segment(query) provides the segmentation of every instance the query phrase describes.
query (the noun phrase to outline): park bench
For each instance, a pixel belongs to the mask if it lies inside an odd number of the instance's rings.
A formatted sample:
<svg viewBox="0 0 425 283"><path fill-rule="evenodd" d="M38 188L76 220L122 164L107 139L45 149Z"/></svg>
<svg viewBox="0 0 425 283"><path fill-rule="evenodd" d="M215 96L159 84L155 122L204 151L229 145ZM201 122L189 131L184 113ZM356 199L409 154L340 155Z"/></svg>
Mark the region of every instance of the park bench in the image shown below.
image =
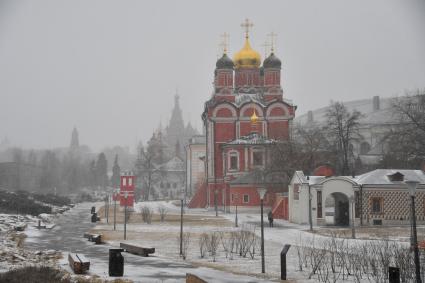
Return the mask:
<svg viewBox="0 0 425 283"><path fill-rule="evenodd" d="M38 225L36 226L34 226L38 229L46 229L46 225L41 225L41 220L38 220Z"/></svg>
<svg viewBox="0 0 425 283"><path fill-rule="evenodd" d="M96 234L88 233L84 233L83 237L86 238L90 241L95 243L96 244L101 244L102 242L102 234Z"/></svg>
<svg viewBox="0 0 425 283"><path fill-rule="evenodd" d="M69 265L74 272L76 274L80 274L84 273L89 270L90 266L90 262L82 255L81 254L69 253L68 256Z"/></svg>
<svg viewBox="0 0 425 283"><path fill-rule="evenodd" d="M124 243L120 243L120 248L124 249L127 252L133 254L142 256L147 257L151 254L155 253L155 248L149 247L142 247Z"/></svg>
<svg viewBox="0 0 425 283"><path fill-rule="evenodd" d="M16 231L24 231L27 226L28 225L24 223L20 223L16 225L15 224L14 229Z"/></svg>

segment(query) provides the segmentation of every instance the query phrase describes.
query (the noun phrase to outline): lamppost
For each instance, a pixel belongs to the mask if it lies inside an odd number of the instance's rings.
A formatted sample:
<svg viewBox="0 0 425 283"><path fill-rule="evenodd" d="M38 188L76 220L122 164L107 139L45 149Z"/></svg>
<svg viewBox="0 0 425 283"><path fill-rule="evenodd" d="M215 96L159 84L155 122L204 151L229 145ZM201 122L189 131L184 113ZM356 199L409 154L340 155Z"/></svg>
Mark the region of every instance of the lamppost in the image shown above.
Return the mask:
<svg viewBox="0 0 425 283"><path fill-rule="evenodd" d="M420 268L420 263L418 246L417 239L416 219L415 210L415 193L417 186L419 182L418 181L410 180L406 180L405 182L408 188L410 197L411 197L411 216L412 230L411 228L412 237L411 235L413 245L414 255L415 268L416 280L417 283L421 283Z"/></svg>
<svg viewBox="0 0 425 283"><path fill-rule="evenodd" d="M109 196L107 196L109 195L105 196L105 216L107 224L109 223L109 212L108 214L109 210Z"/></svg>
<svg viewBox="0 0 425 283"><path fill-rule="evenodd" d="M125 204L124 219L124 240L126 240L126 232L127 216L127 203L128 193L126 190L124 193Z"/></svg>
<svg viewBox="0 0 425 283"><path fill-rule="evenodd" d="M235 200L235 227L238 227L238 195L235 195L234 202Z"/></svg>
<svg viewBox="0 0 425 283"><path fill-rule="evenodd" d="M116 201L118 194L118 189L114 189L114 232L116 229Z"/></svg>
<svg viewBox="0 0 425 283"><path fill-rule="evenodd" d="M309 181L309 176L307 176L307 183L306 183L308 187L308 204L309 226L310 231L313 231L312 214L312 203L311 187Z"/></svg>
<svg viewBox="0 0 425 283"><path fill-rule="evenodd" d="M262 269L262 273L265 273L265 269L264 250L264 230L263 213L263 209L264 197L267 191L264 187L259 187L258 186L257 191L260 197L261 211L261 257Z"/></svg>
<svg viewBox="0 0 425 283"><path fill-rule="evenodd" d="M216 188L214 191L214 201L215 209L216 217L218 217L218 213L217 202L217 198L218 192Z"/></svg>
<svg viewBox="0 0 425 283"><path fill-rule="evenodd" d="M354 239L356 238L355 233L355 225L354 208L355 200L354 196L350 196L349 199L349 201L351 205L351 222L352 234L352 238Z"/></svg>
<svg viewBox="0 0 425 283"><path fill-rule="evenodd" d="M184 206L183 197L181 200L181 210L180 227L180 256L184 255L183 254L182 248L183 240L183 204Z"/></svg>

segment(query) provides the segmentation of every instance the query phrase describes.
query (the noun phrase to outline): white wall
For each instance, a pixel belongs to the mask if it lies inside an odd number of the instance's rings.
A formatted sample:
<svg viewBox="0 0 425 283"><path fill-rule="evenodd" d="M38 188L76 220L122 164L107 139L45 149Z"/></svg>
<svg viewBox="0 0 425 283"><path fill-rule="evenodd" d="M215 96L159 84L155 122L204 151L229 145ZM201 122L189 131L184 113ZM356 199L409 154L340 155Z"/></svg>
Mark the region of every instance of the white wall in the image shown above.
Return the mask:
<svg viewBox="0 0 425 283"><path fill-rule="evenodd" d="M322 191L322 219L325 220L325 204L327 197L332 197L331 194L338 192L346 195L349 200L350 196L354 197L354 192L356 185L347 179L342 177L331 177L333 178L326 179L319 184L311 185L310 186L312 200L311 201L313 225L317 225L317 189ZM309 212L308 191L309 189L307 184L300 185L299 194L299 200L293 200L294 194L293 190L295 181L293 181L289 186L289 221L294 223L303 224L309 224ZM351 221L352 214L351 204L349 210L349 218Z"/></svg>

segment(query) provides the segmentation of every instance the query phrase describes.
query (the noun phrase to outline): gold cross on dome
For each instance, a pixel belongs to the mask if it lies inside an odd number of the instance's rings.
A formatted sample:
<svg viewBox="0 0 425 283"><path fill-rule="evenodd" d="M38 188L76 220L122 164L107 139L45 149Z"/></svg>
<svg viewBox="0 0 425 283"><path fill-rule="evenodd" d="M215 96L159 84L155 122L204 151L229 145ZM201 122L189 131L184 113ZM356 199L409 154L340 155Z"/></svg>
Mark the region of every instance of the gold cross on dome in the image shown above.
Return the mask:
<svg viewBox="0 0 425 283"><path fill-rule="evenodd" d="M249 31L253 26L253 24L247 17L244 22L244 23L241 24L241 27L245 29L245 35L247 39L249 35Z"/></svg>
<svg viewBox="0 0 425 283"><path fill-rule="evenodd" d="M277 34L273 32L272 32L267 35L270 37L271 51L272 52L274 52L275 46L275 40L277 36Z"/></svg>
<svg viewBox="0 0 425 283"><path fill-rule="evenodd" d="M269 53L269 49L271 46L271 44L266 40L262 45L263 48L264 46L264 51L265 53L264 58L266 58Z"/></svg>
<svg viewBox="0 0 425 283"><path fill-rule="evenodd" d="M223 54L226 54L227 52L229 38L229 34L225 32L221 35L222 40L220 44L220 46L221 46L223 50Z"/></svg>

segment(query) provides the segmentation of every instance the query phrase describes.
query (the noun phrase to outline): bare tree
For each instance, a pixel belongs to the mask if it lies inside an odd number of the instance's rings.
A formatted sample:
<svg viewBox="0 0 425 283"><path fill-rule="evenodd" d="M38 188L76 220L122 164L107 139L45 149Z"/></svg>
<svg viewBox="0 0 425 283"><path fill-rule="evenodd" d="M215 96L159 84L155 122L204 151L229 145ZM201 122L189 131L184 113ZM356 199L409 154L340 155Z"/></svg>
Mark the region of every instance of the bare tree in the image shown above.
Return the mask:
<svg viewBox="0 0 425 283"><path fill-rule="evenodd" d="M404 96L393 99L391 109L397 119L397 124L392 127L388 132L384 140L384 156L380 166L387 168L418 168L422 165L425 158L425 90L416 90L418 91L408 93Z"/></svg>
<svg viewBox="0 0 425 283"><path fill-rule="evenodd" d="M142 219L145 223L150 224L151 224L152 216L152 209L150 207L146 206L142 207L141 213L142 215Z"/></svg>
<svg viewBox="0 0 425 283"><path fill-rule="evenodd" d="M220 241L219 233L217 232L212 232L208 238L209 240L208 247L210 254L213 258L214 263L216 260L217 252Z"/></svg>
<svg viewBox="0 0 425 283"><path fill-rule="evenodd" d="M342 175L346 175L350 173L350 155L351 151L350 144L354 141L358 141L361 137L359 131L359 121L362 116L360 112L356 110L349 112L343 103L339 102L332 102L326 113L327 123L326 130L331 142L333 145L339 161L340 172Z"/></svg>
<svg viewBox="0 0 425 283"><path fill-rule="evenodd" d="M167 208L161 205L159 206L158 207L158 212L160 216L160 221L163 222L164 222L166 216L168 212Z"/></svg>
<svg viewBox="0 0 425 283"><path fill-rule="evenodd" d="M145 200L149 200L149 198L152 192L153 186L157 179L160 175L156 165L154 161L156 157L156 153L154 152L154 148L148 146L146 149L141 145L138 152L138 157L135 165L138 178L140 178L143 189L143 195Z"/></svg>
<svg viewBox="0 0 425 283"><path fill-rule="evenodd" d="M319 124L313 122L303 125L297 125L294 131L298 146L297 150L299 150L298 157L301 166L297 170L301 169L307 172L312 172L318 165L328 163L334 164L336 160L335 161L335 156L332 152L329 142L325 136L325 128Z"/></svg>
<svg viewBox="0 0 425 283"><path fill-rule="evenodd" d="M208 250L209 236L207 233L202 233L200 237L198 242L200 253L201 258L204 258Z"/></svg>

